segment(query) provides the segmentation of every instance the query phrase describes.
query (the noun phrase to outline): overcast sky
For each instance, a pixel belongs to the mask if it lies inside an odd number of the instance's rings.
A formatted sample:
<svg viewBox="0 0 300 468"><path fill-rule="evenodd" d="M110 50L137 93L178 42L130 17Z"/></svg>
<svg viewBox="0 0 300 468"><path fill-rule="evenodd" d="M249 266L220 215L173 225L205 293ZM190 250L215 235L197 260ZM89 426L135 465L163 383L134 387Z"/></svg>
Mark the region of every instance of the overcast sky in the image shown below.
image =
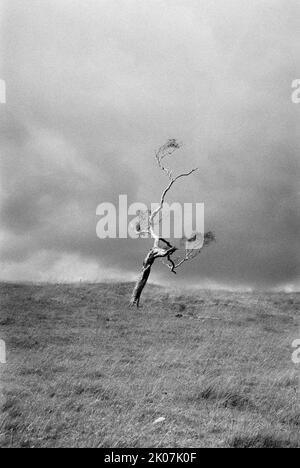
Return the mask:
<svg viewBox="0 0 300 468"><path fill-rule="evenodd" d="M7 86L7 104L0 107L1 195L1 263L0 280L72 280L133 279L139 270L148 245L147 241L101 240L96 237L96 206L103 201L117 202L119 194L128 194L129 202L156 202L166 181L157 169L153 156L155 150L169 138L177 138L185 144L173 164L177 170L198 166L201 171L175 186L169 201L205 202L206 228L216 231L217 242L181 271L176 280L164 266L155 266L152 279L203 286L294 288L299 286L299 127L300 107L291 102L291 82L300 76L300 0L9 0L2 4L1 43L1 75Z"/></svg>

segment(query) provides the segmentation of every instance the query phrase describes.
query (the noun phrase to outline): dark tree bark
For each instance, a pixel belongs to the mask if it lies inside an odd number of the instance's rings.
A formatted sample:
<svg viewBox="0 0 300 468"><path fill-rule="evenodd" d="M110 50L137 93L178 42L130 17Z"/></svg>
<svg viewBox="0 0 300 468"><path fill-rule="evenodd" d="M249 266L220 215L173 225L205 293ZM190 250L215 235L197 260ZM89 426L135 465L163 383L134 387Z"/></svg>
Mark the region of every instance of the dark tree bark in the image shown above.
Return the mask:
<svg viewBox="0 0 300 468"><path fill-rule="evenodd" d="M155 259L153 254L151 250L150 253L149 253L144 261L142 271L140 276L136 283L135 287L133 291L131 302L131 305L139 307L140 299L142 293L144 288L146 285L150 275L152 266L155 260Z"/></svg>
<svg viewBox="0 0 300 468"><path fill-rule="evenodd" d="M135 287L133 291L131 301L131 305L134 306L139 307L140 299L142 293L148 281L151 271L153 264L157 258L162 258L167 257L173 254L176 250L176 248L171 246L170 248L166 249L159 248L155 248L151 249L144 261L142 271L140 276L136 283ZM169 246L171 244L167 243Z"/></svg>

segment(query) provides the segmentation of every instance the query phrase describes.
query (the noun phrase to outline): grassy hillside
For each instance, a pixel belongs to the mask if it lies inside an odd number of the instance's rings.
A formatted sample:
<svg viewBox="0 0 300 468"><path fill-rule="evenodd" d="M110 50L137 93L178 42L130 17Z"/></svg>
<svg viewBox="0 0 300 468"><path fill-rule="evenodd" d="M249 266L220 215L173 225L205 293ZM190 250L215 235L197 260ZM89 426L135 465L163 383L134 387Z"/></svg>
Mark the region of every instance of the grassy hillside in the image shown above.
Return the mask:
<svg viewBox="0 0 300 468"><path fill-rule="evenodd" d="M203 291L196 293L166 291L149 285L143 299L143 307L139 310L128 308L131 284L33 285L1 284L0 289L0 337L7 342L8 360L6 366L0 365L2 400L0 411L0 446L5 447L83 447L148 447L289 447L300 446L299 437L300 413L298 403L298 367L291 362L292 342L299 334L299 294L247 294ZM165 422L153 424L158 417L165 417Z"/></svg>

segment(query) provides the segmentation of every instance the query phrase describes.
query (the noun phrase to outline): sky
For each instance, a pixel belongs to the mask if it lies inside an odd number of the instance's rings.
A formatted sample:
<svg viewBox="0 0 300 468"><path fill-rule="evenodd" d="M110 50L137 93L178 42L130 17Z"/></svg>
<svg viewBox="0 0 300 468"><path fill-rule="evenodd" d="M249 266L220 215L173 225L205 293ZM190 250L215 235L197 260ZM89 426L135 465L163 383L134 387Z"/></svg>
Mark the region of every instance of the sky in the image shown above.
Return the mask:
<svg viewBox="0 0 300 468"><path fill-rule="evenodd" d="M0 107L1 200L0 213L0 280L17 281L72 281L133 280L137 275L150 244L148 240L100 239L96 236L96 207L103 202L117 203L119 194L127 194L129 202L156 203L167 181L155 164L154 153L170 137L183 142L183 147L169 163L176 173L197 166L200 170L187 180L179 181L168 198L169 202L203 202L205 206L205 227L216 232L217 241L192 262L185 265L175 278L165 266L156 264L152 273L152 280L160 283L206 287L281 289L291 291L299 289L299 130L300 106L291 102L291 82L300 77L299 0L128 0L1 0L0 75L7 87L7 103Z"/></svg>

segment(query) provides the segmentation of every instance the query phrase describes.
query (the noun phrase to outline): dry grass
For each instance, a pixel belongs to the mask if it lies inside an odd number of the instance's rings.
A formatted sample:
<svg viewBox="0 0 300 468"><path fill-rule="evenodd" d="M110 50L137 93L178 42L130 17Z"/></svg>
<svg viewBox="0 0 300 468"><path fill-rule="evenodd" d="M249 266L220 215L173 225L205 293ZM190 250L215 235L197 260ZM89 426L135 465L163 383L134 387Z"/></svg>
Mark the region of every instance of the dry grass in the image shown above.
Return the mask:
<svg viewBox="0 0 300 468"><path fill-rule="evenodd" d="M291 361L291 343L298 333L299 294L244 294L203 291L191 294L166 291L150 286L144 298L145 306L138 311L127 307L132 286L128 284L101 285L24 285L2 284L1 289L0 337L7 342L8 364L0 367L3 395L0 413L0 447L260 447L299 447L298 369ZM160 415L166 418L162 424L152 424Z"/></svg>

